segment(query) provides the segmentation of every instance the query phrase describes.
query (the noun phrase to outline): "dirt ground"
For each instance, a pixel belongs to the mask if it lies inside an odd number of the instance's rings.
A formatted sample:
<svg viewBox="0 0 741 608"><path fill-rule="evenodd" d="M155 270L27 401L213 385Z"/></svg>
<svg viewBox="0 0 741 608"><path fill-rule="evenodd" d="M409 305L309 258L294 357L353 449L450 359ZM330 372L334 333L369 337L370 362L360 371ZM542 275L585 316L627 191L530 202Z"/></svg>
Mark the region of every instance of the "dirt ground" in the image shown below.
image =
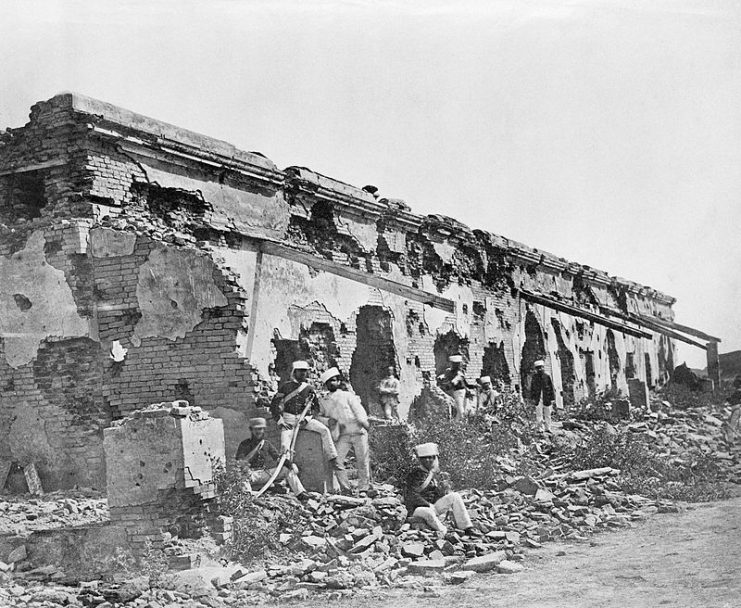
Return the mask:
<svg viewBox="0 0 741 608"><path fill-rule="evenodd" d="M531 552L525 562L526 570L514 575L483 574L459 586L435 587L426 592L419 590L396 590L355 597L337 604L347 608L371 608L382 605L387 608L428 608L432 606L476 607L526 606L530 608L676 607L729 608L741 607L741 496L727 501L687 506L683 513L657 515L629 530L598 535L581 543L552 543L540 550Z"/></svg>

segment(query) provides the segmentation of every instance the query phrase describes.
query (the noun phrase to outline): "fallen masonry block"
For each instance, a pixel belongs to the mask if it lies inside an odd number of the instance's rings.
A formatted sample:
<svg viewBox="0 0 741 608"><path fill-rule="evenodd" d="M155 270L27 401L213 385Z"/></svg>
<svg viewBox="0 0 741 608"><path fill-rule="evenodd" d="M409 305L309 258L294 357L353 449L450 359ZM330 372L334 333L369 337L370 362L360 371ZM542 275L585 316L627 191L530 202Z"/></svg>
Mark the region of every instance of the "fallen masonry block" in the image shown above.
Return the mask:
<svg viewBox="0 0 741 608"><path fill-rule="evenodd" d="M498 564L506 559L506 555L504 551L499 551L472 558L465 563L463 569L481 573L493 570Z"/></svg>
<svg viewBox="0 0 741 608"><path fill-rule="evenodd" d="M476 575L476 572L472 570L461 570L451 574L449 577L449 581L453 584L461 584L468 580Z"/></svg>
<svg viewBox="0 0 741 608"><path fill-rule="evenodd" d="M535 495L539 488L538 484L533 478L529 477L522 477L515 482L512 487L523 494L530 495Z"/></svg>
<svg viewBox="0 0 741 608"><path fill-rule="evenodd" d="M425 575L425 576L440 573L445 569L446 565L445 560L439 559L432 559L430 560L421 560L410 563L408 567L408 571L410 574Z"/></svg>
<svg viewBox="0 0 741 608"><path fill-rule="evenodd" d="M241 588L249 586L264 580L268 578L267 570L261 569L256 571L245 574L239 577L233 581L235 585Z"/></svg>
<svg viewBox="0 0 741 608"><path fill-rule="evenodd" d="M27 556L27 551L25 545L20 545L11 551L7 558L7 562L11 563L11 564L25 560Z"/></svg>
<svg viewBox="0 0 741 608"><path fill-rule="evenodd" d="M524 567L520 564L509 560L505 560L497 564L496 567L497 572L501 574L513 574L524 570Z"/></svg>
<svg viewBox="0 0 741 608"><path fill-rule="evenodd" d="M41 495L44 493L38 473L34 463L27 464L23 470L30 495Z"/></svg>
<svg viewBox="0 0 741 608"><path fill-rule="evenodd" d="M326 539L311 535L306 537L302 537L302 542L308 546L314 548L322 547L326 545Z"/></svg>
<svg viewBox="0 0 741 608"><path fill-rule="evenodd" d="M568 480L577 482L586 480L595 477L600 477L618 474L620 470L609 467L598 468L578 471L570 473L567 477Z"/></svg>
<svg viewBox="0 0 741 608"><path fill-rule="evenodd" d="M425 547L423 543L413 542L409 542L402 545L401 551L403 555L414 558L423 556Z"/></svg>

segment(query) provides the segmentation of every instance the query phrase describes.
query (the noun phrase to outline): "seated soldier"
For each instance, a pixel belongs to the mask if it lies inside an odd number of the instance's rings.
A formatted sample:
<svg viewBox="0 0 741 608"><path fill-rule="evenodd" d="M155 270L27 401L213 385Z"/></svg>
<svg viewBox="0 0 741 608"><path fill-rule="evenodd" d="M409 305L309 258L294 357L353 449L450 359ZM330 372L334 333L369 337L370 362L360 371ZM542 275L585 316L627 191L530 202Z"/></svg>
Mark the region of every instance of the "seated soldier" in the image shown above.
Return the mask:
<svg viewBox="0 0 741 608"><path fill-rule="evenodd" d="M250 438L241 442L236 453L236 461L246 463L250 468L250 475L249 480L250 486L261 487L270 479L276 469L276 465L279 455L272 443L265 438L266 422L265 418L252 418L249 423L251 434ZM301 500L309 498L298 476L298 470L296 466L286 461L275 480L286 480L292 492Z"/></svg>
<svg viewBox="0 0 741 608"><path fill-rule="evenodd" d="M422 520L431 528L443 534L447 534L447 528L439 518L452 509L454 521L457 528L470 535L479 535L478 530L473 526L468 512L460 495L456 492L450 491L448 485L442 478L438 460L438 446L434 443L426 443L415 446L415 450L419 463L407 477L407 483L405 500L409 515Z"/></svg>

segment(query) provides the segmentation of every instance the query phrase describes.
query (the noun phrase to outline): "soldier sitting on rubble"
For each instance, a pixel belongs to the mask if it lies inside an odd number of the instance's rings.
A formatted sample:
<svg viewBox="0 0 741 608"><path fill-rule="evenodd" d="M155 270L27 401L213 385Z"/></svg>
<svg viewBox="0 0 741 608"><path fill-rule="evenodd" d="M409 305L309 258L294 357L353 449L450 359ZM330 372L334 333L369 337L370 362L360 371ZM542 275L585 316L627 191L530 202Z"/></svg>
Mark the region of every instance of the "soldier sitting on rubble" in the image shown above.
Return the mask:
<svg viewBox="0 0 741 608"><path fill-rule="evenodd" d="M317 433L321 439L323 452L331 467L335 472L338 482L343 490L349 491L350 487L344 467L337 457L337 450L333 441L328 427L311 417L319 413L319 404L315 390L308 381L310 367L307 361L295 361L292 366L292 379L281 385L271 404L271 412L281 431L281 453L290 452L294 426L305 408L309 405L309 411L300 424L301 429ZM293 462L293 454L289 454L289 460Z"/></svg>
<svg viewBox="0 0 741 608"><path fill-rule="evenodd" d="M493 385L490 376L483 376L479 378L479 391L478 398L477 413L484 414L488 413L494 415L502 404L503 399L501 390L498 384L496 389Z"/></svg>
<svg viewBox="0 0 741 608"><path fill-rule="evenodd" d="M438 445L434 443L426 443L415 446L415 452L418 459L418 465L408 474L406 486L405 500L409 515L422 520L431 528L445 535L449 531L442 522L439 516L443 516L452 509L455 526L470 536L479 536L480 532L473 526L470 516L460 494L451 491L439 468L438 453Z"/></svg>
<svg viewBox="0 0 741 608"><path fill-rule="evenodd" d="M244 489L260 488L269 481L275 472L275 466L279 456L278 452L271 442L265 438L267 424L265 418L257 417L250 420L250 438L241 442L237 450L235 459L240 463L248 465L250 470L249 487ZM297 466L285 460L281 471L277 475L276 480L285 480L293 493L302 501L309 497L299 478ZM268 466L269 462L273 466Z"/></svg>

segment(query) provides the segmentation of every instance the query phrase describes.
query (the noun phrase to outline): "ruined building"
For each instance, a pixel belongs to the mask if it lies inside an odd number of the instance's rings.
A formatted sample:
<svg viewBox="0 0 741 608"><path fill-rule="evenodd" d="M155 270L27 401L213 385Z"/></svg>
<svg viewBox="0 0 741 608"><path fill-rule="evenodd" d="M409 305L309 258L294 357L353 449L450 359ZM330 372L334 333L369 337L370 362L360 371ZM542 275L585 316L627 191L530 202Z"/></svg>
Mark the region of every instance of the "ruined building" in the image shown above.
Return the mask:
<svg viewBox="0 0 741 608"><path fill-rule="evenodd" d="M415 215L403 201L383 198L299 166L280 170L266 157L81 95L63 94L32 106L29 124L0 134L0 472L34 462L47 490L76 485L104 488L103 428L134 410L162 400L185 399L224 421L227 454L246 436L246 422L276 377L287 378L291 361L299 356L313 360L318 373L336 362L373 413L377 400L376 385L388 365L397 367L402 385L402 414L420 390L424 372L442 373L449 353L460 351L466 358L469 378L488 373L510 386L526 384L533 360L544 357L563 405L572 404L591 392L612 387L626 393L626 378L639 378L654 386L664 382L674 363L673 298L655 290L464 225L449 217Z"/></svg>

